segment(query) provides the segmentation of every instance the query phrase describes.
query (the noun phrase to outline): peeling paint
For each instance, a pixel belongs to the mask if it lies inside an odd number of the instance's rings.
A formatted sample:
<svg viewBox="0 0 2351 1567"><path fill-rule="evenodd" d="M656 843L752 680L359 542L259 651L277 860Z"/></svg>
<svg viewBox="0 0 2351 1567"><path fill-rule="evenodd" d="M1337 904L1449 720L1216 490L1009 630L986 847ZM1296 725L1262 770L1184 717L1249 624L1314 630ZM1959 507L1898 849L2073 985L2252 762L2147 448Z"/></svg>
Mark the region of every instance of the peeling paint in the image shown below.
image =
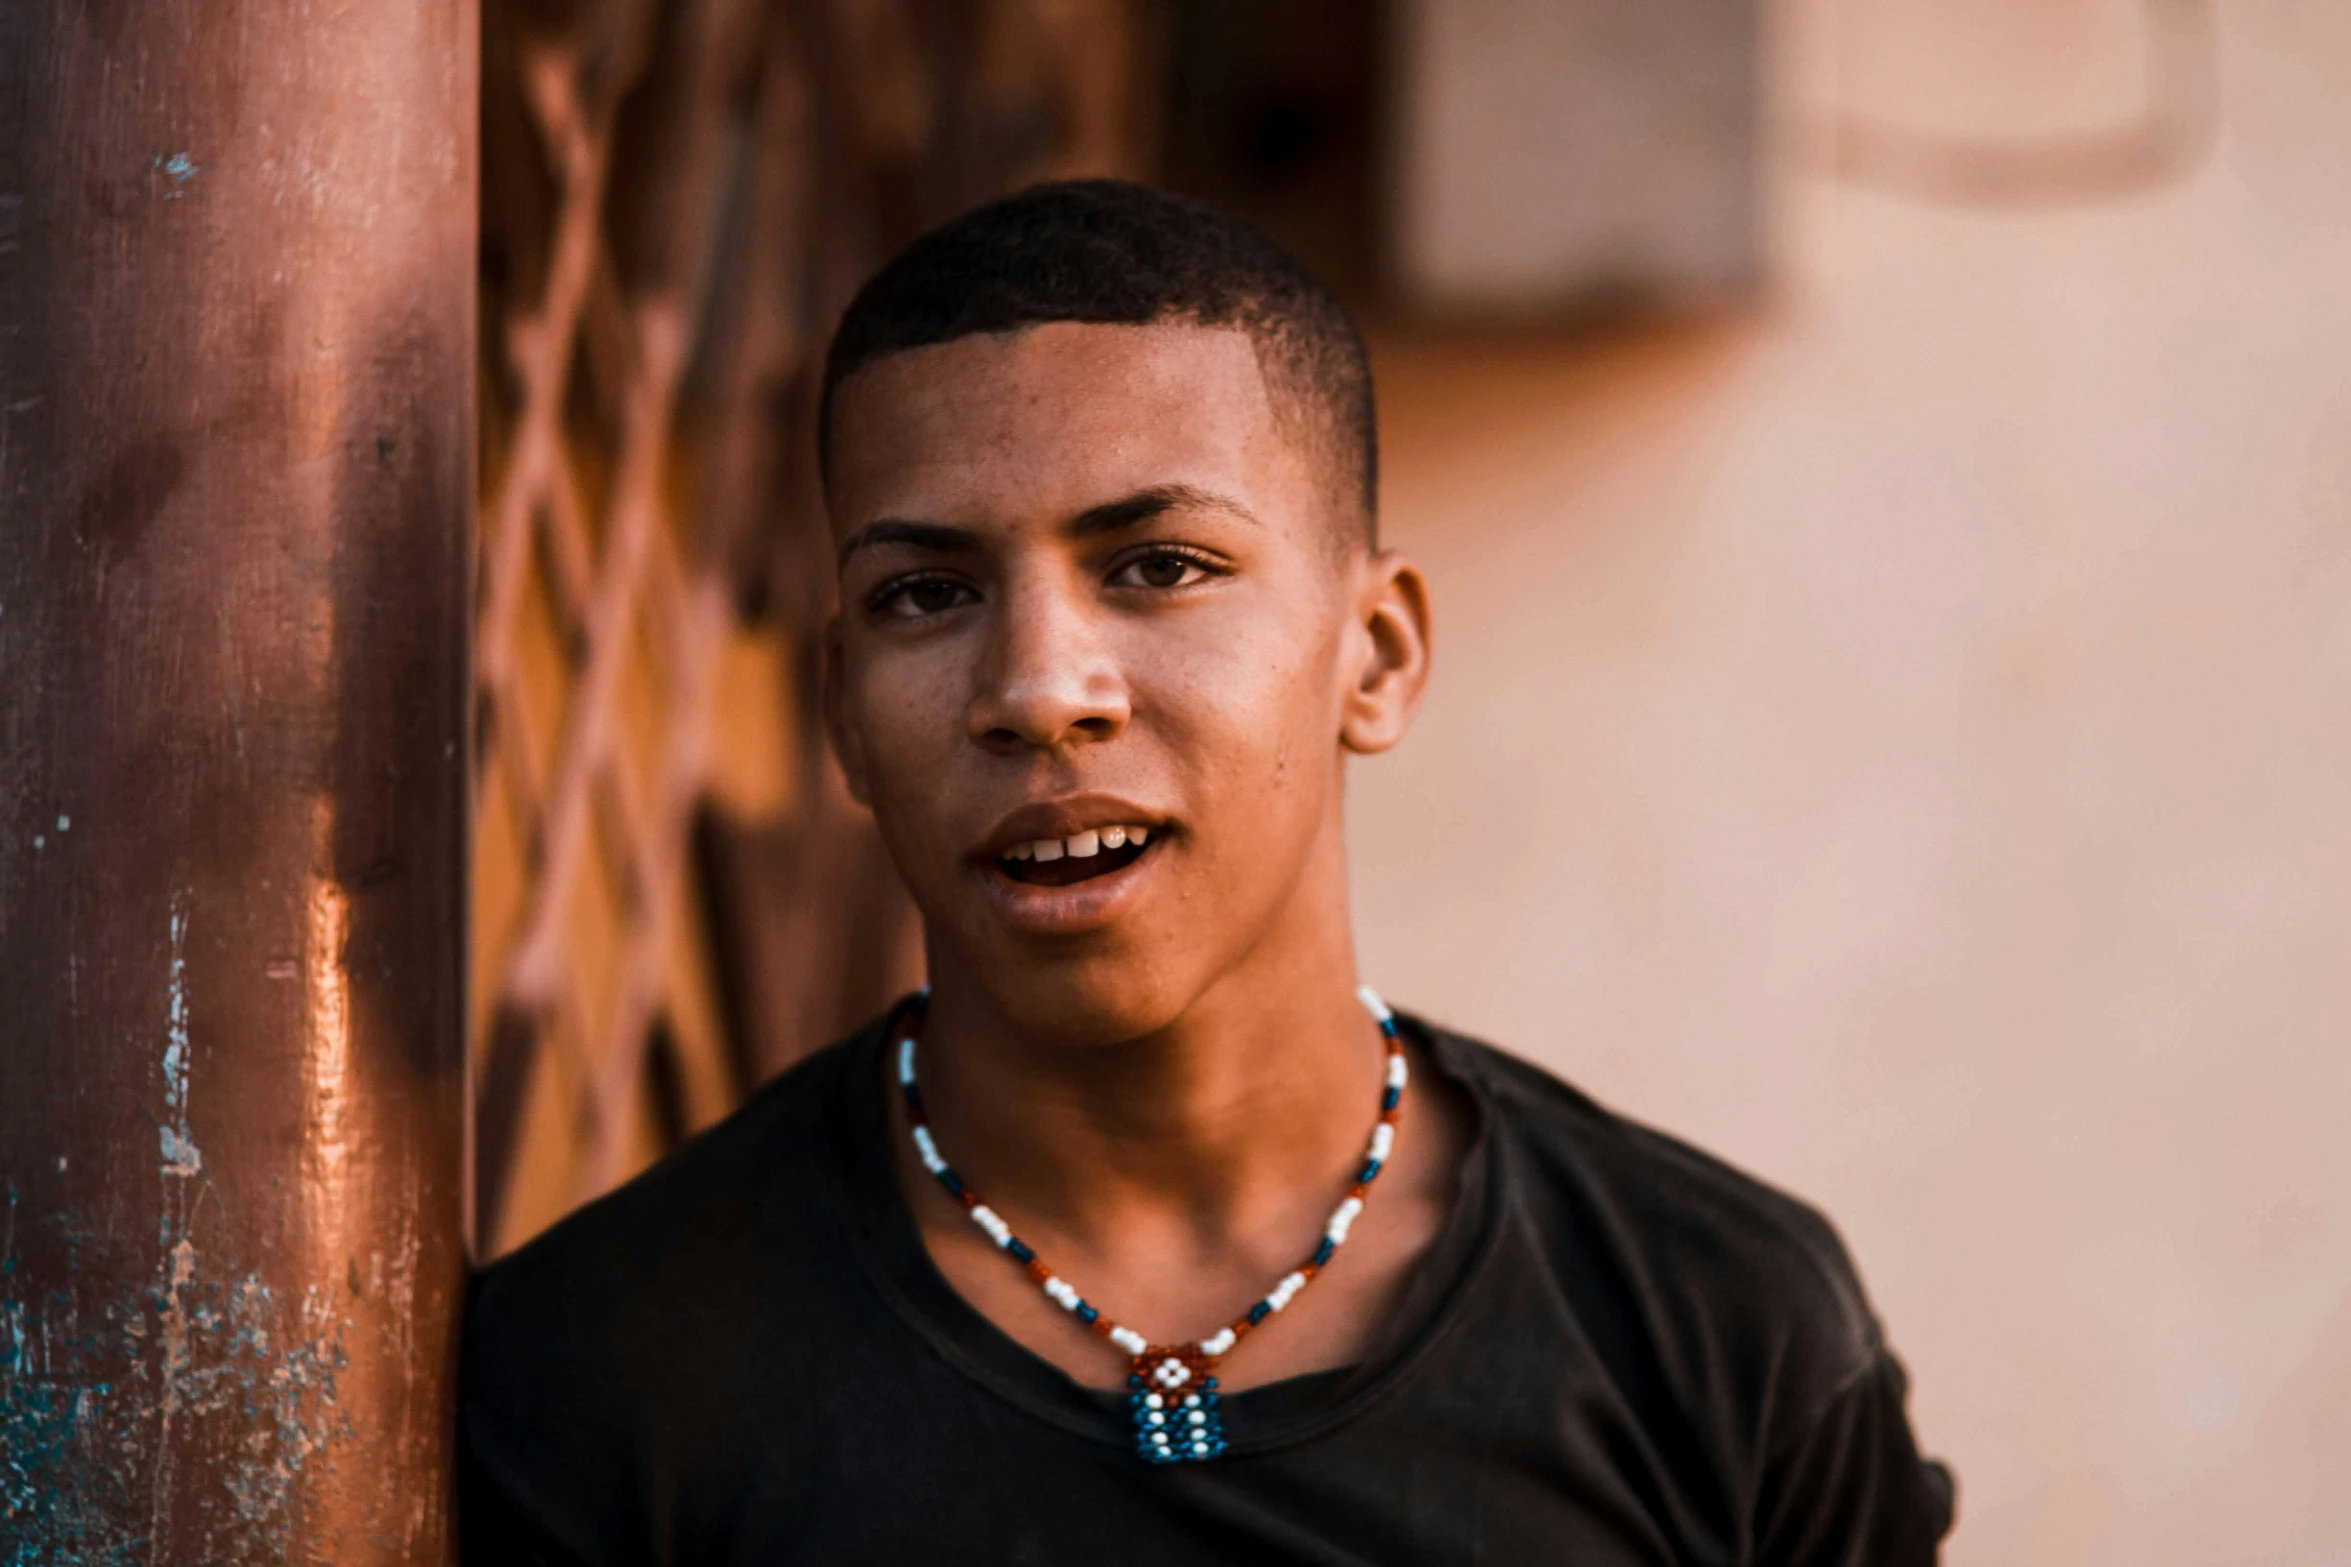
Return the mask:
<svg viewBox="0 0 2351 1567"><path fill-rule="evenodd" d="M188 917L185 899L175 899L169 920L165 1046L161 1062L166 1114L173 1122L159 1127L161 1192L158 1243L164 1250L163 1276L159 1284L157 1338L163 1357L153 1466L149 1486L149 1536L156 1541L168 1539L177 1455L173 1429L180 1408L179 1387L188 1354L189 1326L184 1291L194 1280L196 1252L186 1232L187 1202L183 1182L201 1170L201 1159L189 1131L189 1084L192 1056L188 1016L185 951Z"/></svg>
<svg viewBox="0 0 2351 1567"><path fill-rule="evenodd" d="M95 1302L72 1287L83 1271L69 1262L62 1287L35 1296L16 1265L20 1193L10 1180L0 1224L0 1567L126 1567L154 1560L166 1542L193 1560L279 1564L293 1559L321 1470L354 1429L338 1395L351 1325L329 1289L313 1286L296 1299L281 1298L256 1273L221 1270L191 1233L201 1160L188 1124L193 1065L185 952L189 922L185 899L176 901L169 918L164 1042L159 1062L164 1102L158 1253L151 1281ZM69 1210L46 1218L77 1256L86 1219ZM201 1466L178 1462L187 1454L204 1454Z"/></svg>
<svg viewBox="0 0 2351 1567"><path fill-rule="evenodd" d="M199 172L199 166L194 163L189 152L181 151L167 156L159 155L153 160L152 169L167 178L175 188L163 193L165 199L176 199L184 193L183 187Z"/></svg>
<svg viewBox="0 0 2351 1567"><path fill-rule="evenodd" d="M172 1517L154 1493L175 1449L206 1452L213 1459L191 1485L174 1485L173 1497L193 1514L170 1531L176 1543L203 1542L195 1561L285 1563L299 1537L310 1479L352 1428L337 1396L338 1377L349 1366L343 1340L348 1324L316 1289L285 1303L252 1273L227 1283L205 1277L194 1246L175 1246L167 1278L144 1298L108 1306L105 1332L77 1333L67 1296L53 1296L44 1312L14 1298L0 1300L0 1567L114 1567L147 1561ZM96 1373L108 1363L128 1370L120 1379Z"/></svg>
<svg viewBox="0 0 2351 1567"><path fill-rule="evenodd" d="M171 1121L159 1129L161 1173L168 1177L191 1177L201 1172L202 1158L189 1133L188 1110L190 1055L184 950L187 920L184 906L175 909L170 918L170 953L167 986L167 1032L162 1064L166 1112ZM169 1241L170 1204L167 1198L165 1242Z"/></svg>

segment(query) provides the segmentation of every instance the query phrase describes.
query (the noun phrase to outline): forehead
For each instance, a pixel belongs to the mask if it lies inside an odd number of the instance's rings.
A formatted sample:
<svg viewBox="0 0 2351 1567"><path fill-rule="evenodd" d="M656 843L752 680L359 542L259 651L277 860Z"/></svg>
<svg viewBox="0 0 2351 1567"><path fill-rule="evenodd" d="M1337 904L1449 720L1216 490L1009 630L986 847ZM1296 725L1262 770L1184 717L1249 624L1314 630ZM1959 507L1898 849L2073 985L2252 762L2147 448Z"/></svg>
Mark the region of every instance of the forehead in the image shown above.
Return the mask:
<svg viewBox="0 0 2351 1567"><path fill-rule="evenodd" d="M1242 330L1181 325L1121 326L1055 322L1007 333L972 336L880 359L841 382L834 400L828 507L836 537L879 516L918 516L971 523L1023 515L1064 515L1155 485L1187 482L1239 500L1263 517L1297 514L1314 502L1307 466L1269 398L1252 341Z"/></svg>

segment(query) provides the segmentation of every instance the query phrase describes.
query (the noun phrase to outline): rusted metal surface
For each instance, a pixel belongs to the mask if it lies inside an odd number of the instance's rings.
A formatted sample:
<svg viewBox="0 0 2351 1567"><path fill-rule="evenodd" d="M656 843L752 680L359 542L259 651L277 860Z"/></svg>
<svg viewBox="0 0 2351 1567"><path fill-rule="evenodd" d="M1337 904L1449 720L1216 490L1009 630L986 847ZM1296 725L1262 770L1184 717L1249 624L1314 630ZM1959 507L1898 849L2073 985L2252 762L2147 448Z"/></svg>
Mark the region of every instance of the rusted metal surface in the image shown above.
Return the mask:
<svg viewBox="0 0 2351 1567"><path fill-rule="evenodd" d="M298 0L150 0L150 4L13 5L0 20L0 885L0 1563L429 1562L445 1559L453 1330L462 1278L462 980L470 536L477 17L470 0L318 8Z"/></svg>
<svg viewBox="0 0 2351 1567"><path fill-rule="evenodd" d="M844 799L809 717L832 572L811 460L815 378L830 322L869 270L923 225L1040 176L1132 170L1145 113L1134 90L1144 41L1130 0L492 0L484 24L483 468L475 965L476 1245L485 1257L507 1249L733 1106L746 1089L875 1009L913 973L911 913L865 817Z"/></svg>

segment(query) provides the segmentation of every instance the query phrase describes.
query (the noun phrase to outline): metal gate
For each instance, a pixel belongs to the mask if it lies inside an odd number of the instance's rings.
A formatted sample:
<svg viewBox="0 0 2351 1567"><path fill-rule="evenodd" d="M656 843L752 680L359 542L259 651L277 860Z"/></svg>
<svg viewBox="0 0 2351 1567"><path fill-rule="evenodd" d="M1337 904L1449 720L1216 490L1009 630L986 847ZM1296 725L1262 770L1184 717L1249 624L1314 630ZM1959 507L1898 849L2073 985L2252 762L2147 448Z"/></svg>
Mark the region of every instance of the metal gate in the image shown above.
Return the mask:
<svg viewBox="0 0 2351 1567"><path fill-rule="evenodd" d="M1044 176L1129 170L1137 153L1136 20L1111 0L802 0L631 0L559 8L493 1L484 22L482 500L477 646L477 821L473 916L477 1247L494 1255L726 1112L747 1089L877 1008L918 970L909 911L862 815L845 801L810 717L831 566L813 470L812 415L828 325L867 271L922 227L999 191Z"/></svg>

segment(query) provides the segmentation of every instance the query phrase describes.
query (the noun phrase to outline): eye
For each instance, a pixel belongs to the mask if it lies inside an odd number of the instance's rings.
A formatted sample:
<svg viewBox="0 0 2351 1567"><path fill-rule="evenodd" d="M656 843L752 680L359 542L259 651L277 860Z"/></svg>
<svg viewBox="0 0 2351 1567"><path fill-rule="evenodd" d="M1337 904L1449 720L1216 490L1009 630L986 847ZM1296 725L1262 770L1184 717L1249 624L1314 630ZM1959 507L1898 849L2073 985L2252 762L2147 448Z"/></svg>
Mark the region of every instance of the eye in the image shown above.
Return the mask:
<svg viewBox="0 0 2351 1567"><path fill-rule="evenodd" d="M885 585L870 598L869 605L873 611L888 618L913 619L929 617L977 601L977 595L968 585L950 578L933 576L901 579Z"/></svg>
<svg viewBox="0 0 2351 1567"><path fill-rule="evenodd" d="M1120 565L1111 578L1113 585L1163 591L1191 586L1212 574L1213 566L1189 553L1164 547L1147 550Z"/></svg>

